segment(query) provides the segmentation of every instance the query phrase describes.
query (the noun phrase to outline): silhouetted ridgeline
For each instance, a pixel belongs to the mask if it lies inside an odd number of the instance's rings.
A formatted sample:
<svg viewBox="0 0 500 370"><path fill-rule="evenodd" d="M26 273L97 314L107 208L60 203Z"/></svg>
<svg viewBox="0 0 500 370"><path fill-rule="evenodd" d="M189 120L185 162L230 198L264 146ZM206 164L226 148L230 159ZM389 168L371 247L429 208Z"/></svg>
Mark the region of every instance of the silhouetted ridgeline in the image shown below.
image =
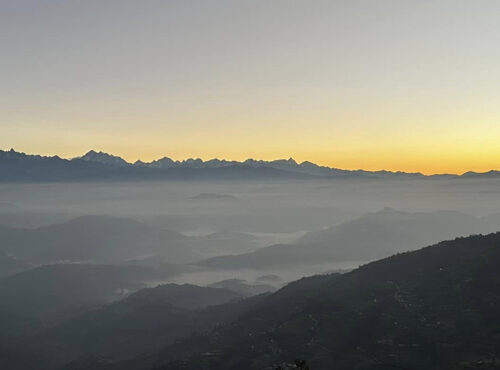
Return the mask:
<svg viewBox="0 0 500 370"><path fill-rule="evenodd" d="M283 160L265 161L249 159L243 162L214 159L207 161L199 159L190 159L183 161L175 161L167 157L148 163L138 161L132 164L127 162L121 158L106 153L91 151L81 157L70 159L64 159L57 156L47 157L36 155L29 155L12 150L0 152L0 181L7 182L48 182L71 181L128 181L151 180L202 180L206 179L237 180L264 179L353 178L394 179L447 178L463 177L468 178L481 178L500 177L500 172L492 171L485 173L468 172L460 176L456 175L440 175L426 176L420 173L413 173L382 171L344 170L322 166L309 162L296 163L293 159Z"/></svg>
<svg viewBox="0 0 500 370"><path fill-rule="evenodd" d="M357 219L322 230L309 232L291 244L279 244L266 247L248 253L218 256L199 262L201 266L223 269L236 269L243 268L257 269L276 268L287 266L311 265L328 262L343 261L370 261L389 256L399 252L412 250L444 240L460 236L483 233L487 234L498 230L499 224L496 215L478 218L454 211L418 212L414 213L398 211L390 208L386 208L382 211L366 214Z"/></svg>
<svg viewBox="0 0 500 370"><path fill-rule="evenodd" d="M497 369L500 362L500 270L500 233L483 236L473 236L444 242L416 251L397 255L364 266L348 274L306 278L291 284L263 300L258 307L243 315L231 324L192 337L167 348L159 354L108 367L114 369L275 369L278 364L289 362L296 358L306 359L313 370L338 369Z"/></svg>
<svg viewBox="0 0 500 370"><path fill-rule="evenodd" d="M0 181L7 182L47 182L70 181L129 181L152 180L184 180L225 179L242 180L272 178L297 179L312 177L310 175L267 167L254 167L243 165L232 165L223 167L209 168L175 167L166 169L136 165L125 166L86 160L79 158L69 160L56 157L47 157L28 155L11 150L7 152L0 152Z"/></svg>
<svg viewBox="0 0 500 370"><path fill-rule="evenodd" d="M127 298L71 320L23 342L0 341L0 350L10 355L10 365L24 363L26 369L40 368L44 357L49 353L52 360L58 359L60 369L62 360L70 360L63 369L131 369L196 370L211 369L272 370L297 358L306 360L312 370L393 369L497 369L500 362L500 270L500 232L484 236L480 235L446 241L417 251L400 254L363 266L349 273L315 276L298 280L272 294L200 309L211 288L198 288L190 286L169 286L141 291ZM232 300L233 294L219 289L213 302ZM29 323L10 315L10 332ZM182 297L192 291L201 301L182 302ZM164 343L163 349L158 349L159 343ZM24 350L31 356L21 356Z"/></svg>

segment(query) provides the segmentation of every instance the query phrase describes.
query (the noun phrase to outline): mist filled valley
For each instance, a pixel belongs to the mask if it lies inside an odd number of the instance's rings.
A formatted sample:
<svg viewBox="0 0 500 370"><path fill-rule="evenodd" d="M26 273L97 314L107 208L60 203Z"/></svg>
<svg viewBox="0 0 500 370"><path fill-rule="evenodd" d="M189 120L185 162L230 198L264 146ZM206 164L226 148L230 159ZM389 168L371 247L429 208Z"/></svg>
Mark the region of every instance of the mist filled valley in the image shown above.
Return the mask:
<svg viewBox="0 0 500 370"><path fill-rule="evenodd" d="M171 182L0 184L0 216L2 249L6 263L11 259L13 269L58 263L104 264L158 268L164 265L172 265L186 277L209 273L216 279L217 275L234 277L253 272L253 276L283 268L284 280L303 276L305 271L318 273L336 269L349 269L369 261L459 236L497 231L500 224L498 189L499 179L477 180L341 180L281 181ZM273 261L273 254L279 256L279 260Z"/></svg>
<svg viewBox="0 0 500 370"><path fill-rule="evenodd" d="M0 0L0 370L500 370L500 1L490 0L266 0Z"/></svg>
<svg viewBox="0 0 500 370"><path fill-rule="evenodd" d="M493 233L500 230L499 180L495 178L469 179L328 179L207 181L0 183L0 355L5 369L148 369L163 366L167 368L271 368L298 358L307 358L313 369L328 369L331 362L295 344L285 345L273 333L284 325L273 322L297 314L304 315L318 298L311 298L314 292L342 276L363 275L370 262L460 237ZM245 325L239 330L259 336L269 345L277 341L277 347L258 348L259 363L253 363L256 354L247 353L248 348L257 348L231 331L235 326ZM228 351L228 337L241 342L239 349ZM295 330L307 337L313 335L297 321ZM345 303L346 286L328 299L343 299ZM309 299L313 300L294 314L287 311ZM346 360L339 368L352 368L354 362ZM264 331L259 320L267 322L268 328ZM403 355L395 363L409 362ZM213 352L213 356L198 358L201 354ZM368 331L375 324L366 321ZM340 350L332 344L331 351Z"/></svg>

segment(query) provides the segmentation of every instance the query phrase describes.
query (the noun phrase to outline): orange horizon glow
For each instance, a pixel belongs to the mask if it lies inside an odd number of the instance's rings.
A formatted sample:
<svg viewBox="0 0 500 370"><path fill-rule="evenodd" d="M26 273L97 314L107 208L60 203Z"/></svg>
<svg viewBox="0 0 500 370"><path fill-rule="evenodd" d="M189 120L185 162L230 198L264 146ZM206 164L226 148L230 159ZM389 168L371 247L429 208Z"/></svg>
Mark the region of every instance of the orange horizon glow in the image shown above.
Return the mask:
<svg viewBox="0 0 500 370"><path fill-rule="evenodd" d="M321 1L263 1L216 1L217 5L202 0L141 2L88 0L84 2L49 1L17 2L0 14L2 65L0 72L0 147L31 153L75 158L92 149L119 155L129 161L149 161L166 156L176 159L199 157L203 159L220 158L231 160L292 158L336 168L420 172L424 174L478 172L500 169L500 50L498 46L500 2L443 1L427 2L394 0L379 2Z"/></svg>
<svg viewBox="0 0 500 370"><path fill-rule="evenodd" d="M45 156L57 156L68 159L80 156L91 150L100 151L121 157L131 164L138 160L149 162L166 157L180 161L191 158L199 158L205 161L216 158L231 161L243 161L250 159L271 161L272 160L293 158L299 164L305 161L309 161L318 165L347 170L357 170L376 171L385 170L395 172L400 171L409 173L418 172L426 175L443 174L462 174L469 171L480 172L487 172L491 170L499 170L500 166L496 165L494 161L488 162L486 157L484 162L480 164L476 163L466 154L460 159L455 161L449 158L440 159L432 156L426 158L402 157L396 161L391 158L392 153L388 152L382 153L374 151L372 156L356 159L346 153L342 156L337 156L335 160L322 155L302 155L298 154L270 153L259 155L255 153L230 155L219 151L208 154L169 153L158 151L145 152L108 150L104 147L92 147L78 151L73 150L69 151L35 150L21 146L13 147L14 150L28 154L37 154ZM5 147L1 150L11 150Z"/></svg>

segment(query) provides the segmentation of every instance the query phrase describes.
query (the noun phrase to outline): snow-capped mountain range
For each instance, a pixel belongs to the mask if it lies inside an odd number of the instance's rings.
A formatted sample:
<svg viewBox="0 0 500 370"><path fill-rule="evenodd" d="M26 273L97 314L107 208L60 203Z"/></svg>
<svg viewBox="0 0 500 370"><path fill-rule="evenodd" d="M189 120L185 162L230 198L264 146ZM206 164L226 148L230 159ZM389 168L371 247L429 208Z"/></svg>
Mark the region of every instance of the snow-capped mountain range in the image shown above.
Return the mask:
<svg viewBox="0 0 500 370"><path fill-rule="evenodd" d="M0 182L45 181L107 181L176 180L204 180L208 179L227 180L262 180L275 178L282 179L306 179L315 178L319 179L352 178L381 179L424 179L483 178L500 177L500 171L491 171L483 173L469 172L459 175L451 175L447 174L427 176L420 173L416 173L381 171L347 170L330 167L322 166L306 161L298 164L294 159L281 159L269 161L250 159L243 161L231 161L223 159L213 159L205 161L198 158L191 158L180 161L166 157L149 162L138 161L131 163L118 156L92 150L82 156L70 159L66 159L54 156L29 155L12 149L8 151L0 150Z"/></svg>
<svg viewBox="0 0 500 370"><path fill-rule="evenodd" d="M268 161L251 159L243 161L230 161L223 159L213 159L205 161L199 158L191 158L180 161L165 157L149 162L137 161L133 163L126 162L123 158L102 152L97 152L92 150L82 156L75 158L87 161L117 166L135 166L160 169L183 168L197 169L208 168L220 168L232 166L245 166L254 168L267 167L287 171L291 171L318 176L346 175L353 174L380 176L387 175L415 177L425 176L419 173L413 173L382 171L346 170L318 165L311 162L305 161L301 163L297 163L293 158Z"/></svg>

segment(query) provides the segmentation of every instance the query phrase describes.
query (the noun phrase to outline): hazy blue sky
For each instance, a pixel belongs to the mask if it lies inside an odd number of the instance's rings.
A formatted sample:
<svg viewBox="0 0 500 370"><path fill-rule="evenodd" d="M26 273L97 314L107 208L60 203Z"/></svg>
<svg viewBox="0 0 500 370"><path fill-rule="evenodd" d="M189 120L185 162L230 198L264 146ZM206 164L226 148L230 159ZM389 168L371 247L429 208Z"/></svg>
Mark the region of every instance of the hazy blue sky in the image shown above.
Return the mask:
<svg viewBox="0 0 500 370"><path fill-rule="evenodd" d="M426 172L481 170L500 167L500 1L462 0L374 0L358 1L226 0L0 0L0 147L74 157L91 148L109 151L131 160L139 158L147 160L165 155L180 159L188 156L223 157L230 159L290 157L347 168L420 170Z"/></svg>

